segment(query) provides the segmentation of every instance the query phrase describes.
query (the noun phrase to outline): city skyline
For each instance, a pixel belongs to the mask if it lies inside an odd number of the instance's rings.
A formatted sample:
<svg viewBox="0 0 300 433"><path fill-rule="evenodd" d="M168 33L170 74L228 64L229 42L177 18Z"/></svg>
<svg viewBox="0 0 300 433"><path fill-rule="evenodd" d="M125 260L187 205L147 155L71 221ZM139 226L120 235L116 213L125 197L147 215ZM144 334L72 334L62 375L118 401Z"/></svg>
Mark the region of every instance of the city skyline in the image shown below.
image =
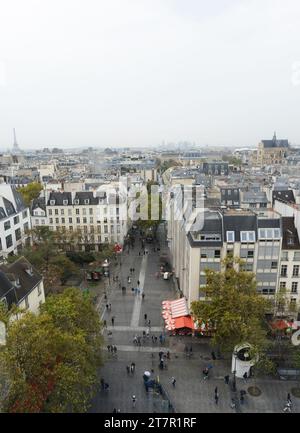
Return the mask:
<svg viewBox="0 0 300 433"><path fill-rule="evenodd" d="M299 31L300 5L295 0L281 1L247 1L224 0L213 3L191 0L183 5L179 0L158 2L113 0L109 2L91 0L87 2L69 0L46 2L13 0L3 6L0 30L0 39L5 41L0 51L0 149L12 148L12 129L16 128L20 149L51 147L144 147L157 146L163 141L176 142L182 139L205 146L255 146L261 138L268 137L276 129L279 137L288 138L292 144L300 143L297 114L300 93L299 66Z"/></svg>

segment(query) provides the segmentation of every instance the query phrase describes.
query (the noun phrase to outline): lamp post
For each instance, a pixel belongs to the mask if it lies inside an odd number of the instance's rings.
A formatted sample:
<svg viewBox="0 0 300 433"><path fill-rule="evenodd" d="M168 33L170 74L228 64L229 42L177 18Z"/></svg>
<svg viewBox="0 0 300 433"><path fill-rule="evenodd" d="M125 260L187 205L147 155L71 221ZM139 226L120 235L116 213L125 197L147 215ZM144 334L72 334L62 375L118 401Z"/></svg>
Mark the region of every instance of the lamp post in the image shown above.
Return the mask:
<svg viewBox="0 0 300 433"><path fill-rule="evenodd" d="M236 392L236 364L238 352L235 350L233 354L234 356L234 364L233 379L232 388L233 392Z"/></svg>

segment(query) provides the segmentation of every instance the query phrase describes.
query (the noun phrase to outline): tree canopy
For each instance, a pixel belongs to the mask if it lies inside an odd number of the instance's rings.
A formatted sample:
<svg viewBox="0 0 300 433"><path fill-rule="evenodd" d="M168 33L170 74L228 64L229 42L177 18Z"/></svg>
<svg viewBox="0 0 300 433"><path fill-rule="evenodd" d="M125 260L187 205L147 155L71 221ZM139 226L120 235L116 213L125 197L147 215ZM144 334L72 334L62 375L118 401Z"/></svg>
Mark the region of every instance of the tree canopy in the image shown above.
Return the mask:
<svg viewBox="0 0 300 433"><path fill-rule="evenodd" d="M1 363L4 367L8 377L9 387L8 394L3 405L5 411L18 413L47 412L85 412L94 393L97 382L97 370L102 365L101 353L102 339L99 315L92 304L90 297L82 294L78 289L70 288L58 295L51 295L41 307L40 315L35 315L29 312L24 313L19 320L9 322L7 329L7 343L0 355Z"/></svg>
<svg viewBox="0 0 300 433"><path fill-rule="evenodd" d="M37 182L33 182L26 185L28 186L18 188L17 191L20 192L26 205L30 206L32 200L38 198L41 190L43 189L41 183Z"/></svg>
<svg viewBox="0 0 300 433"><path fill-rule="evenodd" d="M237 344L247 342L257 348L264 346L265 340L267 333L267 327L265 321L265 316L270 308L270 302L257 292L255 279L253 273L248 272L235 269L234 265L242 262L238 259L229 258L224 262L225 268L225 272L218 272L211 270L206 270L207 283L205 287L200 289L206 293L206 299L203 301L197 301L193 302L191 307L193 316L201 322L203 321L209 323L215 328L212 343L219 346L224 351L232 351Z"/></svg>

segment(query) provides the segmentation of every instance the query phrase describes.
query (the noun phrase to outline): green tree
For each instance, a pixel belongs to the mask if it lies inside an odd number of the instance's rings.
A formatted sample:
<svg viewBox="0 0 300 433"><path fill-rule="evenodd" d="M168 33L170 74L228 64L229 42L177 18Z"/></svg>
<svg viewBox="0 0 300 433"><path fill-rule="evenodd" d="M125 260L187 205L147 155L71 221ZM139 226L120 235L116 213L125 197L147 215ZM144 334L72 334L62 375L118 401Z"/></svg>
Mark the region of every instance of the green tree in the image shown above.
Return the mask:
<svg viewBox="0 0 300 433"><path fill-rule="evenodd" d="M224 261L225 268L224 272L218 272L211 270L206 270L207 283L204 289L200 288L206 293L206 301L194 301L191 306L193 316L201 322L203 321L210 324L215 330L212 339L212 344L218 346L225 352L232 352L235 346L241 343L248 342L256 348L263 347L266 338L267 330L265 322L265 316L270 307L270 303L257 293L254 274L248 272L235 270L235 265L243 263L238 259L234 259L230 258Z"/></svg>
<svg viewBox="0 0 300 433"><path fill-rule="evenodd" d="M41 190L43 189L42 185L38 182L33 182L26 185L28 186L18 188L17 191L20 192L26 205L30 206L32 200L38 198Z"/></svg>
<svg viewBox="0 0 300 433"><path fill-rule="evenodd" d="M101 352L102 341L101 324L98 313L93 306L89 296L84 296L78 289L70 288L58 295L51 295L42 306L40 315L34 315L27 312L17 321L10 321L7 332L7 344L1 354L1 362L8 375L10 385L8 395L4 404L6 412L85 412L88 408L91 399L94 394L98 378L97 372L102 363Z"/></svg>

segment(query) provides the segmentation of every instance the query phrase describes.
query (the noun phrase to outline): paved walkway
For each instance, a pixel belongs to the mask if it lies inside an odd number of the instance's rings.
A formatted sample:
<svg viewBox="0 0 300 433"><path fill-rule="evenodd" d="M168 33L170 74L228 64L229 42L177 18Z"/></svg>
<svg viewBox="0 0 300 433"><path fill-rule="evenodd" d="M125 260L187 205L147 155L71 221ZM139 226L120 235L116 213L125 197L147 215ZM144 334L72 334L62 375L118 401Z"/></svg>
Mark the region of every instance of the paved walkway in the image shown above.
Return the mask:
<svg viewBox="0 0 300 433"><path fill-rule="evenodd" d="M99 391L93 402L91 412L111 413L115 407L123 412L162 412L161 402L157 402L154 395L145 392L142 376L145 370L153 370L152 376L160 381L170 398L177 412L182 413L193 412L198 413L243 412L264 412L269 413L282 412L288 394L297 382L258 379L256 382L263 393L258 397L252 397L247 393L244 405L237 404L235 410L230 407L231 399L238 396L241 389L247 390L253 383L245 383L237 378L238 395L233 394L230 387L224 383L224 376L230 373L230 362L225 360L211 361L211 350L208 340L189 337L167 337L163 346L147 338L140 348L133 344L134 335L141 335L146 330L144 314L151 320L151 334L158 336L163 332L163 321L161 315L161 301L168 299L175 299L176 295L171 281L154 278L159 266L159 253L152 252L152 247L147 244L148 255L141 254L140 241L136 240L135 249L122 253L122 265L118 273L120 281L128 288L124 295L115 283L106 290L112 306L112 311L100 311L100 315L107 321L108 327L104 334L107 344L114 344L118 347L117 356L113 356L105 349L104 354L105 362L100 374L110 386L109 392ZM158 368L160 350L169 351L172 357L163 371ZM131 287L136 287L138 279L145 294L145 299L131 291ZM203 380L202 369L210 364L213 365L209 380ZM193 348L192 359L186 358L184 351L185 343ZM134 375L128 375L125 367L135 361L136 370ZM300 412L300 399L292 397L293 405L293 412ZM127 285L127 278L131 267L135 268L131 285ZM220 398L217 406L214 400L214 391L217 386ZM137 400L135 410L131 405L131 397L134 393ZM171 386L171 376L176 378L176 387ZM112 315L115 319L114 326L110 325ZM99 305L100 309L105 307L103 302Z"/></svg>

